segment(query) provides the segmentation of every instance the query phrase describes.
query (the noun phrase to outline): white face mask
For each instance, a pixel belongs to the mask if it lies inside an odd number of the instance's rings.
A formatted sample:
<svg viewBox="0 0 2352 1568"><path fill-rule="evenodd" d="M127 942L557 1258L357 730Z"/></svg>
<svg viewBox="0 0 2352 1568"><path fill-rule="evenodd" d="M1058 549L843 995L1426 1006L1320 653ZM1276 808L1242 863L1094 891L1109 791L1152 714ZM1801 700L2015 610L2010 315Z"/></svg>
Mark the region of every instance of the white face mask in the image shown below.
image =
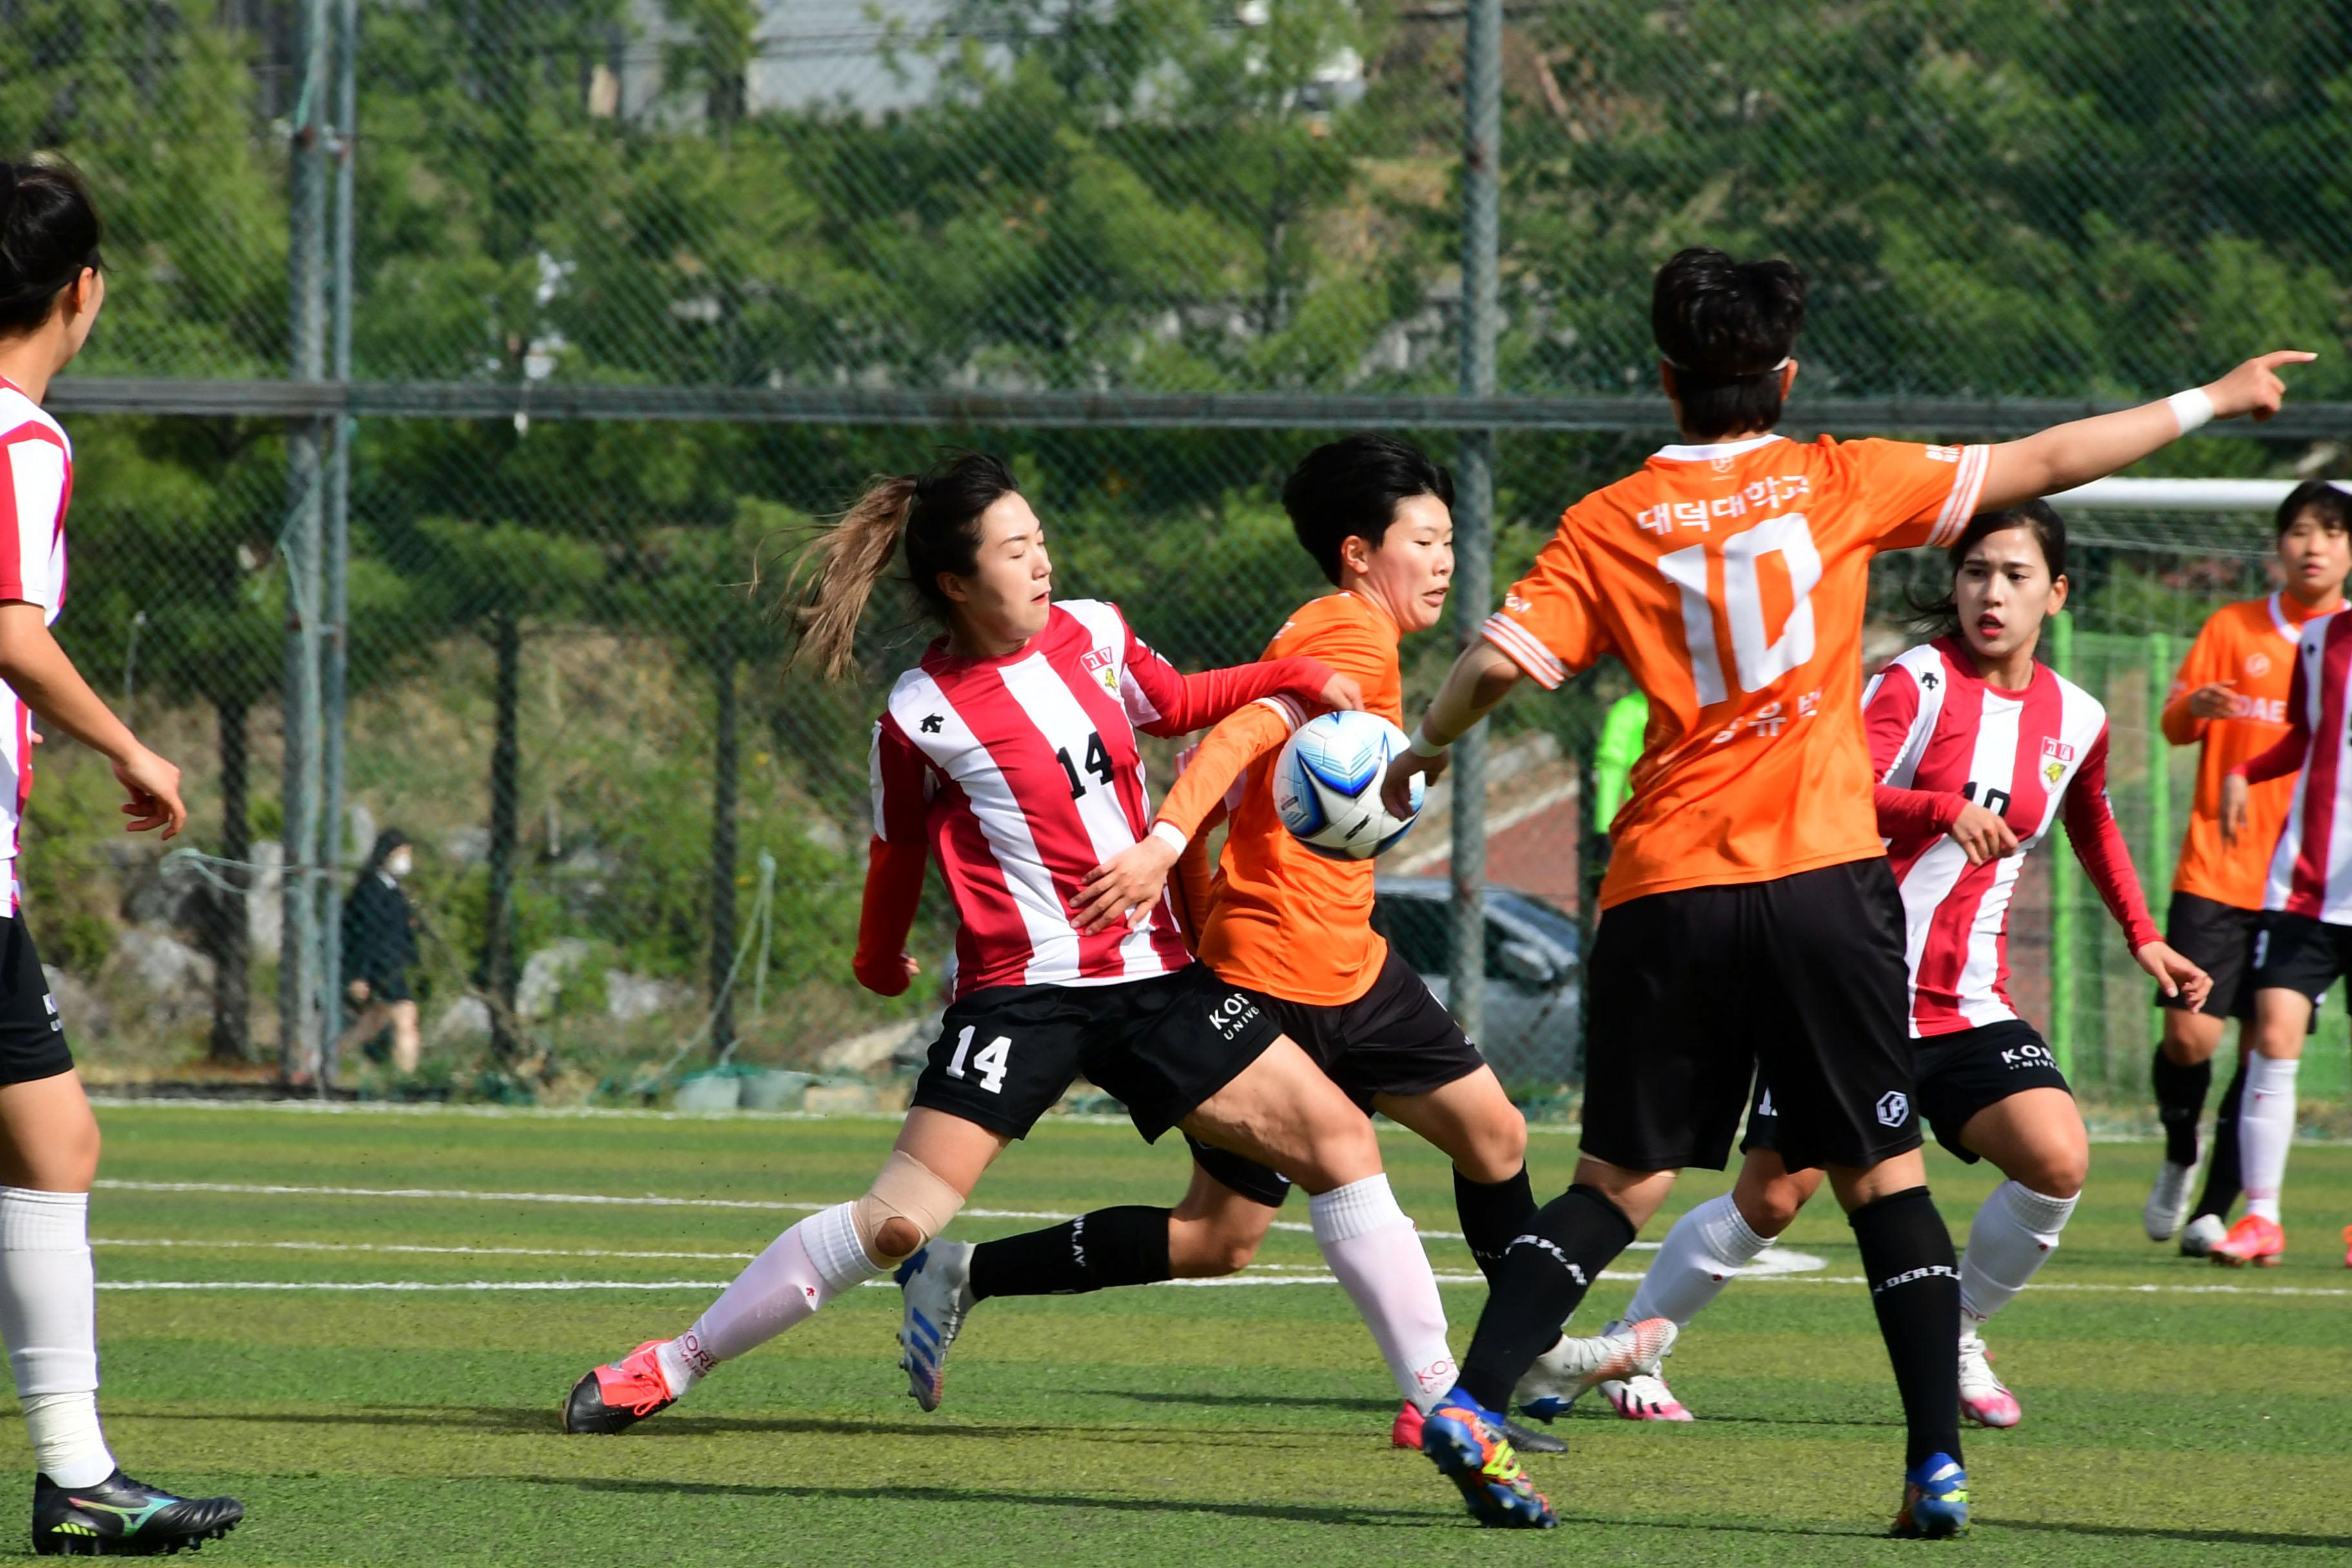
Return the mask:
<svg viewBox="0 0 2352 1568"><path fill-rule="evenodd" d="M404 878L409 874L413 867L413 858L409 850L403 848L393 853L383 863L383 870L394 879Z"/></svg>

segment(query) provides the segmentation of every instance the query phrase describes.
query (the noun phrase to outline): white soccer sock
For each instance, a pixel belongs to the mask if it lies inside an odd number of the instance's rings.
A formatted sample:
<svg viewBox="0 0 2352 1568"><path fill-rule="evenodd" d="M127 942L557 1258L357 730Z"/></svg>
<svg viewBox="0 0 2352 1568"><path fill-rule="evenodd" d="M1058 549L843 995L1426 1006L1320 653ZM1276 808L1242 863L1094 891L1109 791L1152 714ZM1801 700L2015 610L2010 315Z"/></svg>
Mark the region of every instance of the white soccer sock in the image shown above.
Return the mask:
<svg viewBox="0 0 2352 1568"><path fill-rule="evenodd" d="M1397 1205L1385 1174L1378 1174L1312 1197L1309 1215L1315 1237L1329 1267L1360 1310L1403 1395L1424 1412L1454 1385L1457 1369L1447 1343L1444 1314L1430 1263L1412 1222Z"/></svg>
<svg viewBox="0 0 2352 1568"><path fill-rule="evenodd" d="M2238 1124L2242 1183L2248 1214L2278 1223L2284 1176L2295 1124L2298 1059L2280 1059L2256 1054L2248 1058L2246 1081Z"/></svg>
<svg viewBox="0 0 2352 1568"><path fill-rule="evenodd" d="M2022 1289L2059 1244L2060 1234L2079 1201L2074 1197L2059 1198L2035 1192L2012 1180L2002 1183L1981 1205L1974 1219L1961 1262L1960 1290L1964 1335L1992 1316Z"/></svg>
<svg viewBox="0 0 2352 1568"><path fill-rule="evenodd" d="M87 1235L88 1194L0 1187L0 1326L40 1471L63 1487L87 1487L106 1479L116 1468L97 1415L98 1360L95 1341L94 1268Z"/></svg>
<svg viewBox="0 0 2352 1568"><path fill-rule="evenodd" d="M814 1315L839 1291L852 1289L884 1271L868 1259L857 1237L850 1204L840 1204L791 1226L752 1261L687 1332L660 1346L656 1353L672 1396L682 1396L718 1363L740 1356Z"/></svg>
<svg viewBox="0 0 2352 1568"><path fill-rule="evenodd" d="M1673 1225L1621 1319L1627 1324L1662 1316L1685 1327L1749 1262L1773 1245L1777 1238L1759 1236L1742 1215L1729 1193L1693 1207Z"/></svg>

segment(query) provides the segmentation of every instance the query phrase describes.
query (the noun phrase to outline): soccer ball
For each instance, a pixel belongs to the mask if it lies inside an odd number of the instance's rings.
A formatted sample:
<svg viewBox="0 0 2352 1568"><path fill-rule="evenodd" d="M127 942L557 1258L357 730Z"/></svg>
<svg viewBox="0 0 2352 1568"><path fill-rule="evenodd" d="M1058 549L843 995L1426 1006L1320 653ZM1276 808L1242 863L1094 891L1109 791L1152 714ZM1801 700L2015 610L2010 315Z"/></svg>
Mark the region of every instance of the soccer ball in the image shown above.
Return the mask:
<svg viewBox="0 0 2352 1568"><path fill-rule="evenodd" d="M1391 760L1408 748L1407 736L1396 726L1378 715L1361 711L1333 711L1313 719L1293 734L1276 757L1273 784L1276 808L1286 828L1309 850L1328 859L1366 860L1384 852L1406 834L1423 805L1423 784L1417 776L1413 783L1411 814L1400 819L1389 814L1381 798L1381 785Z"/></svg>

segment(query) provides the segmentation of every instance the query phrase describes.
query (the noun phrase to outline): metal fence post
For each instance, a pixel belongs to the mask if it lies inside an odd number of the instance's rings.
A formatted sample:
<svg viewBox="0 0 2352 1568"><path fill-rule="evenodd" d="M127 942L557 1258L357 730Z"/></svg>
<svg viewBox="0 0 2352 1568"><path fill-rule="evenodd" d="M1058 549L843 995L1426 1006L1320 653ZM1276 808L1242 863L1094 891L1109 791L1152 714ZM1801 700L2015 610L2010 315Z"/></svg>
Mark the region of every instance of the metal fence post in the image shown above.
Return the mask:
<svg viewBox="0 0 2352 1568"><path fill-rule="evenodd" d="M2155 631L2147 636L2148 662L2149 876L2147 890L2152 900L2170 886L2175 857L2169 768L2169 743L2162 730L2162 712L2168 695L2171 664L2168 634Z"/></svg>
<svg viewBox="0 0 2352 1568"><path fill-rule="evenodd" d="M2062 1072L2071 1079L2075 1076L2074 1062L2076 910L2078 873L2072 850L2052 853L2052 895L2050 959L2051 1028L2049 1041ZM2074 679L2074 626L2071 616L2063 613L2053 617L2051 626L2053 666L2060 676Z"/></svg>
<svg viewBox="0 0 2352 1568"><path fill-rule="evenodd" d="M314 416L291 422L289 448L289 519L285 540L289 588L283 726L284 920L280 962L280 1067L287 1078L320 1070L317 899L313 882L317 859L320 710L320 537L327 420ZM319 381L324 373L327 174L322 130L328 106L329 0L306 0L303 26L304 68L292 133L289 192L289 309L291 375L299 380Z"/></svg>
<svg viewBox="0 0 2352 1568"><path fill-rule="evenodd" d="M1461 388L1465 396L1486 396L1495 393L1502 14L1500 0L1472 0L1466 11L1464 98ZM1488 730L1484 724L1460 739L1454 747L1451 860L1453 929L1448 1002L1464 1032L1475 1040L1482 1031L1485 971L1486 777ZM1458 641L1465 647L1475 642L1491 606L1495 434L1491 429L1465 430L1460 439L1455 512L1455 566L1453 585Z"/></svg>
<svg viewBox="0 0 2352 1568"><path fill-rule="evenodd" d="M322 632L320 881L319 890L320 1008L323 1022L320 1093L325 1095L340 1070L335 1048L341 1032L341 873L344 858L345 700L348 656L348 592L351 448L356 421L342 416L337 419L325 493L324 547L325 606ZM335 164L331 244L331 374L338 384L348 384L352 375L356 76L359 18L357 0L334 0L336 26L333 120Z"/></svg>

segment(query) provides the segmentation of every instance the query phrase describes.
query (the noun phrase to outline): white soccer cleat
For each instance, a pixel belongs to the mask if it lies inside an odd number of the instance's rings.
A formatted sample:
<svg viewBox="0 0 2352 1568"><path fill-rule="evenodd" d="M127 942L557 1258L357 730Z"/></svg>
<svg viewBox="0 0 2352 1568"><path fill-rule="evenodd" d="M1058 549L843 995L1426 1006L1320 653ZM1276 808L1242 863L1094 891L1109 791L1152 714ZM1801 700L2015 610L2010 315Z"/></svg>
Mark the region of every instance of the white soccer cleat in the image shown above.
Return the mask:
<svg viewBox="0 0 2352 1568"><path fill-rule="evenodd" d="M969 1311L977 1304L969 1283L971 1244L934 1239L900 1265L893 1276L902 1289L902 1324L898 1336L902 1351L899 1365L908 1373L910 1394L926 1413L935 1410L942 1401L945 1358Z"/></svg>
<svg viewBox="0 0 2352 1568"><path fill-rule="evenodd" d="M2179 1251L2183 1257L2200 1258L2210 1257L2213 1249L2228 1235L2227 1226L2221 1217L2206 1214L2191 1220L2179 1233Z"/></svg>
<svg viewBox="0 0 2352 1568"><path fill-rule="evenodd" d="M2180 1231L2188 1205L2189 1188L2197 1168L2177 1164L2166 1159L2162 1164L2143 1209L2143 1225L2148 1239L2158 1244L2170 1239Z"/></svg>
<svg viewBox="0 0 2352 1568"><path fill-rule="evenodd" d="M1564 1414L1582 1393L1595 1385L1655 1370L1662 1358L1670 1352L1680 1330L1670 1319L1654 1318L1628 1325L1612 1321L1599 1336L1579 1339L1562 1338L1533 1364L1514 1391L1514 1400L1522 1413L1547 1423Z"/></svg>
<svg viewBox="0 0 2352 1568"><path fill-rule="evenodd" d="M1657 1373L1639 1373L1629 1379L1604 1381L1598 1385L1599 1392L1621 1418L1638 1421L1688 1422L1696 1419Z"/></svg>
<svg viewBox="0 0 2352 1568"><path fill-rule="evenodd" d="M2021 1418L2021 1410L2013 1394L1991 1371L1988 1349L1979 1334L1963 1331L1958 1347L1958 1381L1961 1412L1967 1418L1985 1427L2002 1428L2016 1426Z"/></svg>

